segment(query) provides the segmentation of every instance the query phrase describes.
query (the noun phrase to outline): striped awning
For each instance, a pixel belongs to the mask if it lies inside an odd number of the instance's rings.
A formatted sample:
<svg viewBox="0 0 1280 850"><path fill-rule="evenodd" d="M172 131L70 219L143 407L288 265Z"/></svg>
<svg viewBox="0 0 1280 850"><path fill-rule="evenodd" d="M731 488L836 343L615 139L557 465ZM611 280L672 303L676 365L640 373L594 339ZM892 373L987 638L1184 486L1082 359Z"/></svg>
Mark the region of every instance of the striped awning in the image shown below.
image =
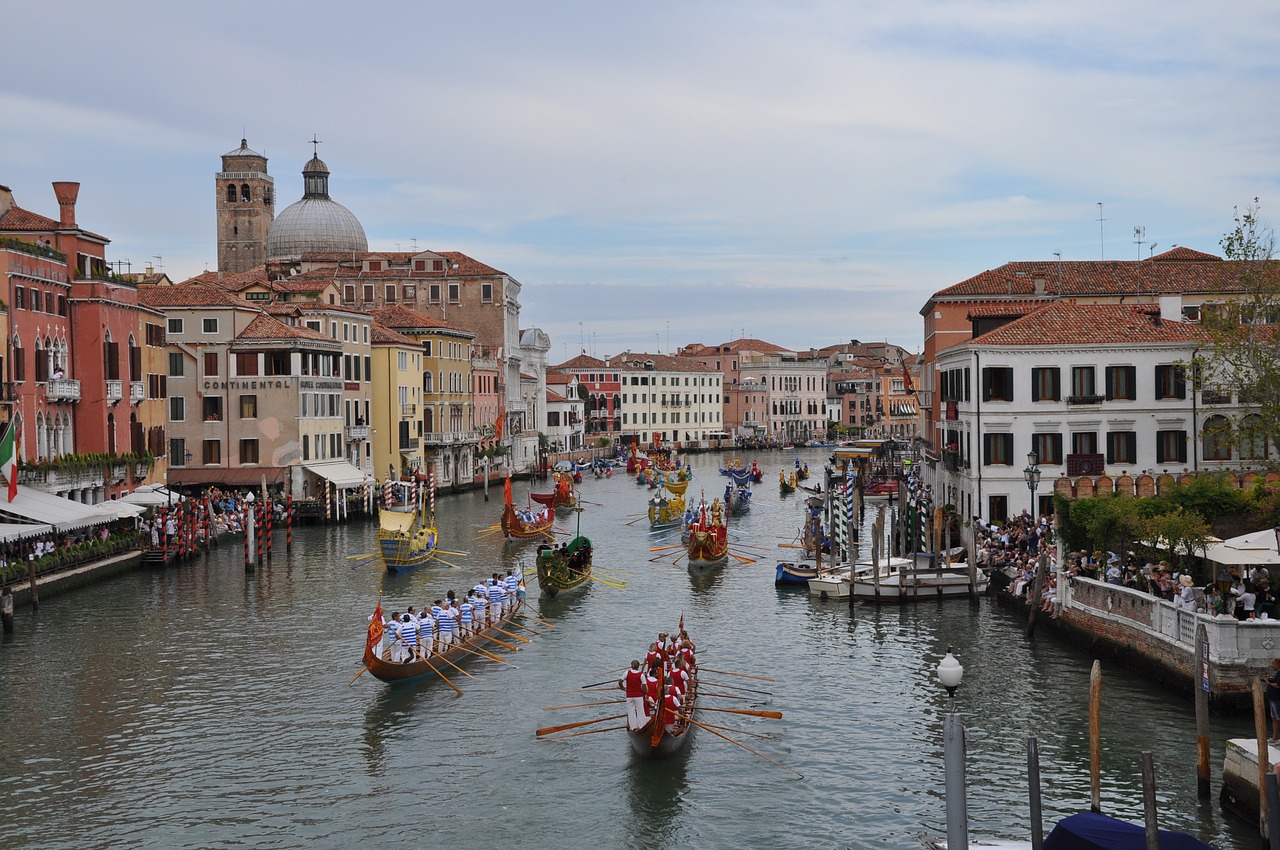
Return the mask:
<svg viewBox="0 0 1280 850"><path fill-rule="evenodd" d="M890 417L912 417L916 416L918 411L914 400L895 400L890 402L889 407Z"/></svg>

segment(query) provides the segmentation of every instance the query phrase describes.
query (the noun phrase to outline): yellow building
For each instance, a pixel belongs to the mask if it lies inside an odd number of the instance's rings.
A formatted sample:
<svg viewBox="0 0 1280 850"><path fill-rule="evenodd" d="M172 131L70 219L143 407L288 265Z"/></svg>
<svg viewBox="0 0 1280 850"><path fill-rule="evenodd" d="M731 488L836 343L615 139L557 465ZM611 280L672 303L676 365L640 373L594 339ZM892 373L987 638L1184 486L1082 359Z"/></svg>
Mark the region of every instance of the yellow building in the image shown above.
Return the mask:
<svg viewBox="0 0 1280 850"><path fill-rule="evenodd" d="M382 481L389 475L397 478L424 470L422 444L422 421L419 415L423 369L421 345L415 340L375 323L371 327L371 348L372 399L370 443L376 480Z"/></svg>
<svg viewBox="0 0 1280 850"><path fill-rule="evenodd" d="M437 487L472 484L475 473L475 454L480 437L476 424L472 388L472 355L476 334L404 307L390 307L374 311L375 321L394 332L416 341L422 355L421 392L421 408L418 419L421 430L423 454L427 469L434 473Z"/></svg>

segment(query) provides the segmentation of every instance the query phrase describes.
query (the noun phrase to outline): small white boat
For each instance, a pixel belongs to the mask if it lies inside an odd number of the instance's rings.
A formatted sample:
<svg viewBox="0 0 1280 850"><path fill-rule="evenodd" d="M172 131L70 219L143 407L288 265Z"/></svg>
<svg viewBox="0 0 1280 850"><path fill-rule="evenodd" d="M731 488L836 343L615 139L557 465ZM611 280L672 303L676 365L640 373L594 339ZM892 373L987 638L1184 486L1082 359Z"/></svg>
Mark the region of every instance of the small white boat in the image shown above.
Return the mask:
<svg viewBox="0 0 1280 850"><path fill-rule="evenodd" d="M967 598L969 594L969 576L967 564L961 563L940 569L929 566L929 556L921 556L917 559L893 557L880 564L878 582L870 562L859 562L851 579L847 566L824 572L809 581L810 593L825 598L848 598L852 593L856 598L876 603L897 603L936 599ZM988 576L986 572L979 570L977 577L977 592L982 593L987 590Z"/></svg>

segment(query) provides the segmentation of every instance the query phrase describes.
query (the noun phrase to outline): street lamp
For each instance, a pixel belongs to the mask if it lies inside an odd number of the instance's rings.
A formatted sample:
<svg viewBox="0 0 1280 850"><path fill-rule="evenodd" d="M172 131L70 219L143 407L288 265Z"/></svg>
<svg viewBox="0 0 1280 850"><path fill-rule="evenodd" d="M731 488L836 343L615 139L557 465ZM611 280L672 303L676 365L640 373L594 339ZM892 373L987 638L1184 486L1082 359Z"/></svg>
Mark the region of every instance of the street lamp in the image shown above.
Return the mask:
<svg viewBox="0 0 1280 850"><path fill-rule="evenodd" d="M1031 492L1031 517L1034 522L1036 516L1036 493L1041 477L1041 471L1037 464L1038 462L1038 454L1034 451L1027 453L1027 466L1023 469L1024 478Z"/></svg>
<svg viewBox="0 0 1280 850"><path fill-rule="evenodd" d="M960 685L964 669L952 653L949 645L946 655L939 663L936 669L939 680L949 694L950 703L944 724L944 758L947 846L951 850L968 850L967 809L965 778L965 729L955 707L955 693Z"/></svg>

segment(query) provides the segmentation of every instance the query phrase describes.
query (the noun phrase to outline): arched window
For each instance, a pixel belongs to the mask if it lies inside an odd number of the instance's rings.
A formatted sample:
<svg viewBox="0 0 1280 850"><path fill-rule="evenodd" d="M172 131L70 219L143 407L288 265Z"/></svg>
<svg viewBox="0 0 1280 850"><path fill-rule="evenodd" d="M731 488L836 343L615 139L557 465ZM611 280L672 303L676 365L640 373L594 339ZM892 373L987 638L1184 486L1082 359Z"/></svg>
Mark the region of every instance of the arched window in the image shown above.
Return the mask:
<svg viewBox="0 0 1280 850"><path fill-rule="evenodd" d="M108 413L107 420L107 446L108 454L116 454L116 434L114 413Z"/></svg>
<svg viewBox="0 0 1280 850"><path fill-rule="evenodd" d="M430 395L433 391L432 387L433 385L433 373L426 371L423 374L423 392Z"/></svg>
<svg viewBox="0 0 1280 850"><path fill-rule="evenodd" d="M36 443L36 451L38 459L48 459L50 455L45 426L43 413L37 413L35 424Z"/></svg>
<svg viewBox="0 0 1280 850"><path fill-rule="evenodd" d="M237 189L236 185L232 183L227 185L226 199L228 203L235 203L237 199Z"/></svg>
<svg viewBox="0 0 1280 850"><path fill-rule="evenodd" d="M241 200L244 202L250 202L251 198L250 188L248 184L243 184L241 187Z"/></svg>
<svg viewBox="0 0 1280 850"><path fill-rule="evenodd" d="M1202 439L1204 460L1231 460L1231 425L1225 416L1215 415L1206 419L1203 428Z"/></svg>
<svg viewBox="0 0 1280 850"><path fill-rule="evenodd" d="M428 406L424 408L424 428L429 433L434 432L433 421L434 423L434 409Z"/></svg>
<svg viewBox="0 0 1280 850"><path fill-rule="evenodd" d="M1240 458L1245 459L1266 459L1268 455L1268 448L1267 437L1262 418L1259 414L1249 414L1241 420L1239 440L1240 444Z"/></svg>

